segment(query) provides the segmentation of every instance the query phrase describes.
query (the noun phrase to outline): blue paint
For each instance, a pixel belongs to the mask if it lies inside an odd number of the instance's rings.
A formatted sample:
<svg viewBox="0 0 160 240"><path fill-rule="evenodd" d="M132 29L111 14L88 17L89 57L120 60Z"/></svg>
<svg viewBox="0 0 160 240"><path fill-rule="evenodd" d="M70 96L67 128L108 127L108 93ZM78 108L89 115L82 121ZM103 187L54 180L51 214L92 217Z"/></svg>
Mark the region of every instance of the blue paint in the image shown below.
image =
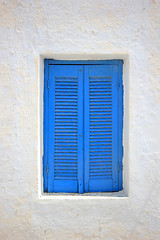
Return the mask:
<svg viewBox="0 0 160 240"><path fill-rule="evenodd" d="M43 165L44 187L44 192L95 192L118 191L122 189L122 157L123 153L122 144L123 112L123 96L122 73L123 60L93 61L67 61L45 60L44 106L44 150Z"/></svg>
<svg viewBox="0 0 160 240"><path fill-rule="evenodd" d="M119 133L119 127L118 120L119 122L118 113L118 98L119 84L118 73L118 69L117 65L113 65L113 73L112 77L113 81L112 86L112 177L113 181L112 184L113 188L112 191L116 191L120 190L118 188L118 169L119 157L118 159L119 153L118 147L119 139L118 135Z"/></svg>
<svg viewBox="0 0 160 240"><path fill-rule="evenodd" d="M113 60L60 60L48 59L48 64L63 65L71 65L69 64L78 65L111 65L115 64L119 65L123 64L123 60L115 60L117 59Z"/></svg>
<svg viewBox="0 0 160 240"><path fill-rule="evenodd" d="M55 120L54 122L55 116L55 66L53 65L49 65L49 77L48 86L49 100L48 119L48 191L49 193L54 191L54 180L53 182L54 176L54 152L55 148L54 144L55 140L55 130L54 132L55 126Z"/></svg>
<svg viewBox="0 0 160 240"><path fill-rule="evenodd" d="M78 110L77 108L78 112L78 191L79 193L83 193L84 191L84 187L83 180L84 182L83 175L83 161L84 163L83 156L83 90L84 92L83 85L83 66L78 66Z"/></svg>
<svg viewBox="0 0 160 240"><path fill-rule="evenodd" d="M48 192L76 192L83 193L83 66L75 65L49 65L49 116L48 121L49 125L48 134L49 143L48 166Z"/></svg>
<svg viewBox="0 0 160 240"><path fill-rule="evenodd" d="M44 144L43 151L43 180L44 192L48 192L48 173L47 175L48 169L47 170L48 162L48 123L48 90L47 85L49 73L48 75L48 69L49 65L48 64L48 59L44 60L44 98L44 113L43 130L44 128L43 135L43 140Z"/></svg>
<svg viewBox="0 0 160 240"><path fill-rule="evenodd" d="M95 192L118 191L118 173L117 169L118 157L118 101L117 76L117 65L85 65L85 79L84 77L85 84L85 100L84 104L85 108L84 119L85 130L84 128L85 135L84 140L85 150L84 154L85 168L85 192Z"/></svg>
<svg viewBox="0 0 160 240"><path fill-rule="evenodd" d="M88 128L89 120L89 79L88 66L84 66L84 118L83 116L84 122L84 184L85 192L88 192L88 188L89 176L89 148L86 142L89 138L89 126Z"/></svg>
<svg viewBox="0 0 160 240"><path fill-rule="evenodd" d="M123 165L122 161L123 157L123 142L122 144L123 136L123 78L122 80L123 72L123 62L120 62L118 66L118 79L119 83L118 100L119 118L118 122L119 126L119 131L118 135L119 141L118 151L119 155L119 167L120 165L119 174L119 187L118 189L119 191L123 189L123 174L122 176L123 170Z"/></svg>

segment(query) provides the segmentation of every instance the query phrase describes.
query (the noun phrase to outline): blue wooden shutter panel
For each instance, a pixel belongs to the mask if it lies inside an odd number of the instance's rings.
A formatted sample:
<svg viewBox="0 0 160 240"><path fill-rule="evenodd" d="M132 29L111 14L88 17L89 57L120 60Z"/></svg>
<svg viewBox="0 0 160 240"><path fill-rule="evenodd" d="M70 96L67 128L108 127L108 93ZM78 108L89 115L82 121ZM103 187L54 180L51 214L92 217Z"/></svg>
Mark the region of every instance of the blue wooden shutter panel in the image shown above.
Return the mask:
<svg viewBox="0 0 160 240"><path fill-rule="evenodd" d="M118 73L117 66L107 65L86 65L85 68L85 85L84 89L85 93L84 103L85 107L84 119L85 123L84 122L85 130L84 141L85 151L84 155L85 165L85 192L95 192L114 191L118 191L118 173L117 169L118 159L118 101L117 75Z"/></svg>
<svg viewBox="0 0 160 240"><path fill-rule="evenodd" d="M60 65L49 65L49 80L50 84L49 89L49 151L48 160L49 164L48 179L48 192L78 192L83 193L83 66L69 65L70 66Z"/></svg>
<svg viewBox="0 0 160 240"><path fill-rule="evenodd" d="M122 130L123 100L122 77L122 61L114 62L110 61L110 64L88 64L62 65L48 64L48 60L45 60L45 67L44 104L44 159L43 157L44 167L43 171L44 177L44 192L76 192L80 193L87 192L97 192L118 191L122 189Z"/></svg>

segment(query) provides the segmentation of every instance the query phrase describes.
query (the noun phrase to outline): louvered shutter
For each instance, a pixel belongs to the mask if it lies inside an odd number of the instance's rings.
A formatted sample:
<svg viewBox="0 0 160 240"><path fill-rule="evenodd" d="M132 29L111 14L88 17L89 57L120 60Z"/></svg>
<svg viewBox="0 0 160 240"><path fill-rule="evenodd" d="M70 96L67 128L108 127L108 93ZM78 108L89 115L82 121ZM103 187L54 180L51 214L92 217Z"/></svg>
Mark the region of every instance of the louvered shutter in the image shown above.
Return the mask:
<svg viewBox="0 0 160 240"><path fill-rule="evenodd" d="M83 193L83 66L75 65L49 65L49 134L48 164L48 192L76 192Z"/></svg>
<svg viewBox="0 0 160 240"><path fill-rule="evenodd" d="M85 184L85 192L94 192L115 191L119 191L118 178L118 137L119 135L118 122L118 68L116 65L88 65L84 67L85 76L84 83L85 81L84 90L84 107L85 105L84 114L84 144L85 178L84 176Z"/></svg>

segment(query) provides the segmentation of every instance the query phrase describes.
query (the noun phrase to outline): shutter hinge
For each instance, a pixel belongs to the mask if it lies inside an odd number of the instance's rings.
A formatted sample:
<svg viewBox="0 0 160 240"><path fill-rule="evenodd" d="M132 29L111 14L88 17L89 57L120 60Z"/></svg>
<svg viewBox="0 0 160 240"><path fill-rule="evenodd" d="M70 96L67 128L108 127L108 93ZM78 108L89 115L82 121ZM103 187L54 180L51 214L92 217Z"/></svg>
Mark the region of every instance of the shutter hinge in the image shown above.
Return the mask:
<svg viewBox="0 0 160 240"><path fill-rule="evenodd" d="M46 165L44 169L44 172L45 170L48 176L48 163L46 163ZM43 167L44 165L44 160L45 156L43 155L42 159L43 161Z"/></svg>
<svg viewBox="0 0 160 240"><path fill-rule="evenodd" d="M46 165L46 172L48 176L48 162Z"/></svg>
<svg viewBox="0 0 160 240"><path fill-rule="evenodd" d="M118 91L120 88L120 83L118 81L117 86Z"/></svg>
<svg viewBox="0 0 160 240"><path fill-rule="evenodd" d="M120 170L120 163L118 161L117 165L118 173Z"/></svg>
<svg viewBox="0 0 160 240"><path fill-rule="evenodd" d="M50 85L50 81L48 76L47 86L49 90Z"/></svg>
<svg viewBox="0 0 160 240"><path fill-rule="evenodd" d="M118 161L117 166L118 172L122 171L123 166L121 162L120 164Z"/></svg>

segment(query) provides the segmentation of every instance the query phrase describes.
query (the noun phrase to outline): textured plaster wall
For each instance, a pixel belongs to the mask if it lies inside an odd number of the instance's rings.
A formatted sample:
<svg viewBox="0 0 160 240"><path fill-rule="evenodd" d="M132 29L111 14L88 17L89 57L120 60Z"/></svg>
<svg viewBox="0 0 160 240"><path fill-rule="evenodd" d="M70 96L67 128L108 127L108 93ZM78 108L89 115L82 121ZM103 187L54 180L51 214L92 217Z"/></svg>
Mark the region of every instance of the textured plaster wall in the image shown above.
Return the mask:
<svg viewBox="0 0 160 240"><path fill-rule="evenodd" d="M7 240L46 240L77 240L99 239L114 240L160 240L160 234L160 118L160 0L56 0L0 0L0 38L1 42L0 61L0 159L1 166L0 171L0 239ZM44 56L56 56L60 59L89 59L120 58L125 60L124 79L125 96L124 137L125 152L124 157L124 188L129 197L75 198L65 199L61 198L46 200L39 197L40 181L41 145L40 134L42 106L42 60Z"/></svg>

